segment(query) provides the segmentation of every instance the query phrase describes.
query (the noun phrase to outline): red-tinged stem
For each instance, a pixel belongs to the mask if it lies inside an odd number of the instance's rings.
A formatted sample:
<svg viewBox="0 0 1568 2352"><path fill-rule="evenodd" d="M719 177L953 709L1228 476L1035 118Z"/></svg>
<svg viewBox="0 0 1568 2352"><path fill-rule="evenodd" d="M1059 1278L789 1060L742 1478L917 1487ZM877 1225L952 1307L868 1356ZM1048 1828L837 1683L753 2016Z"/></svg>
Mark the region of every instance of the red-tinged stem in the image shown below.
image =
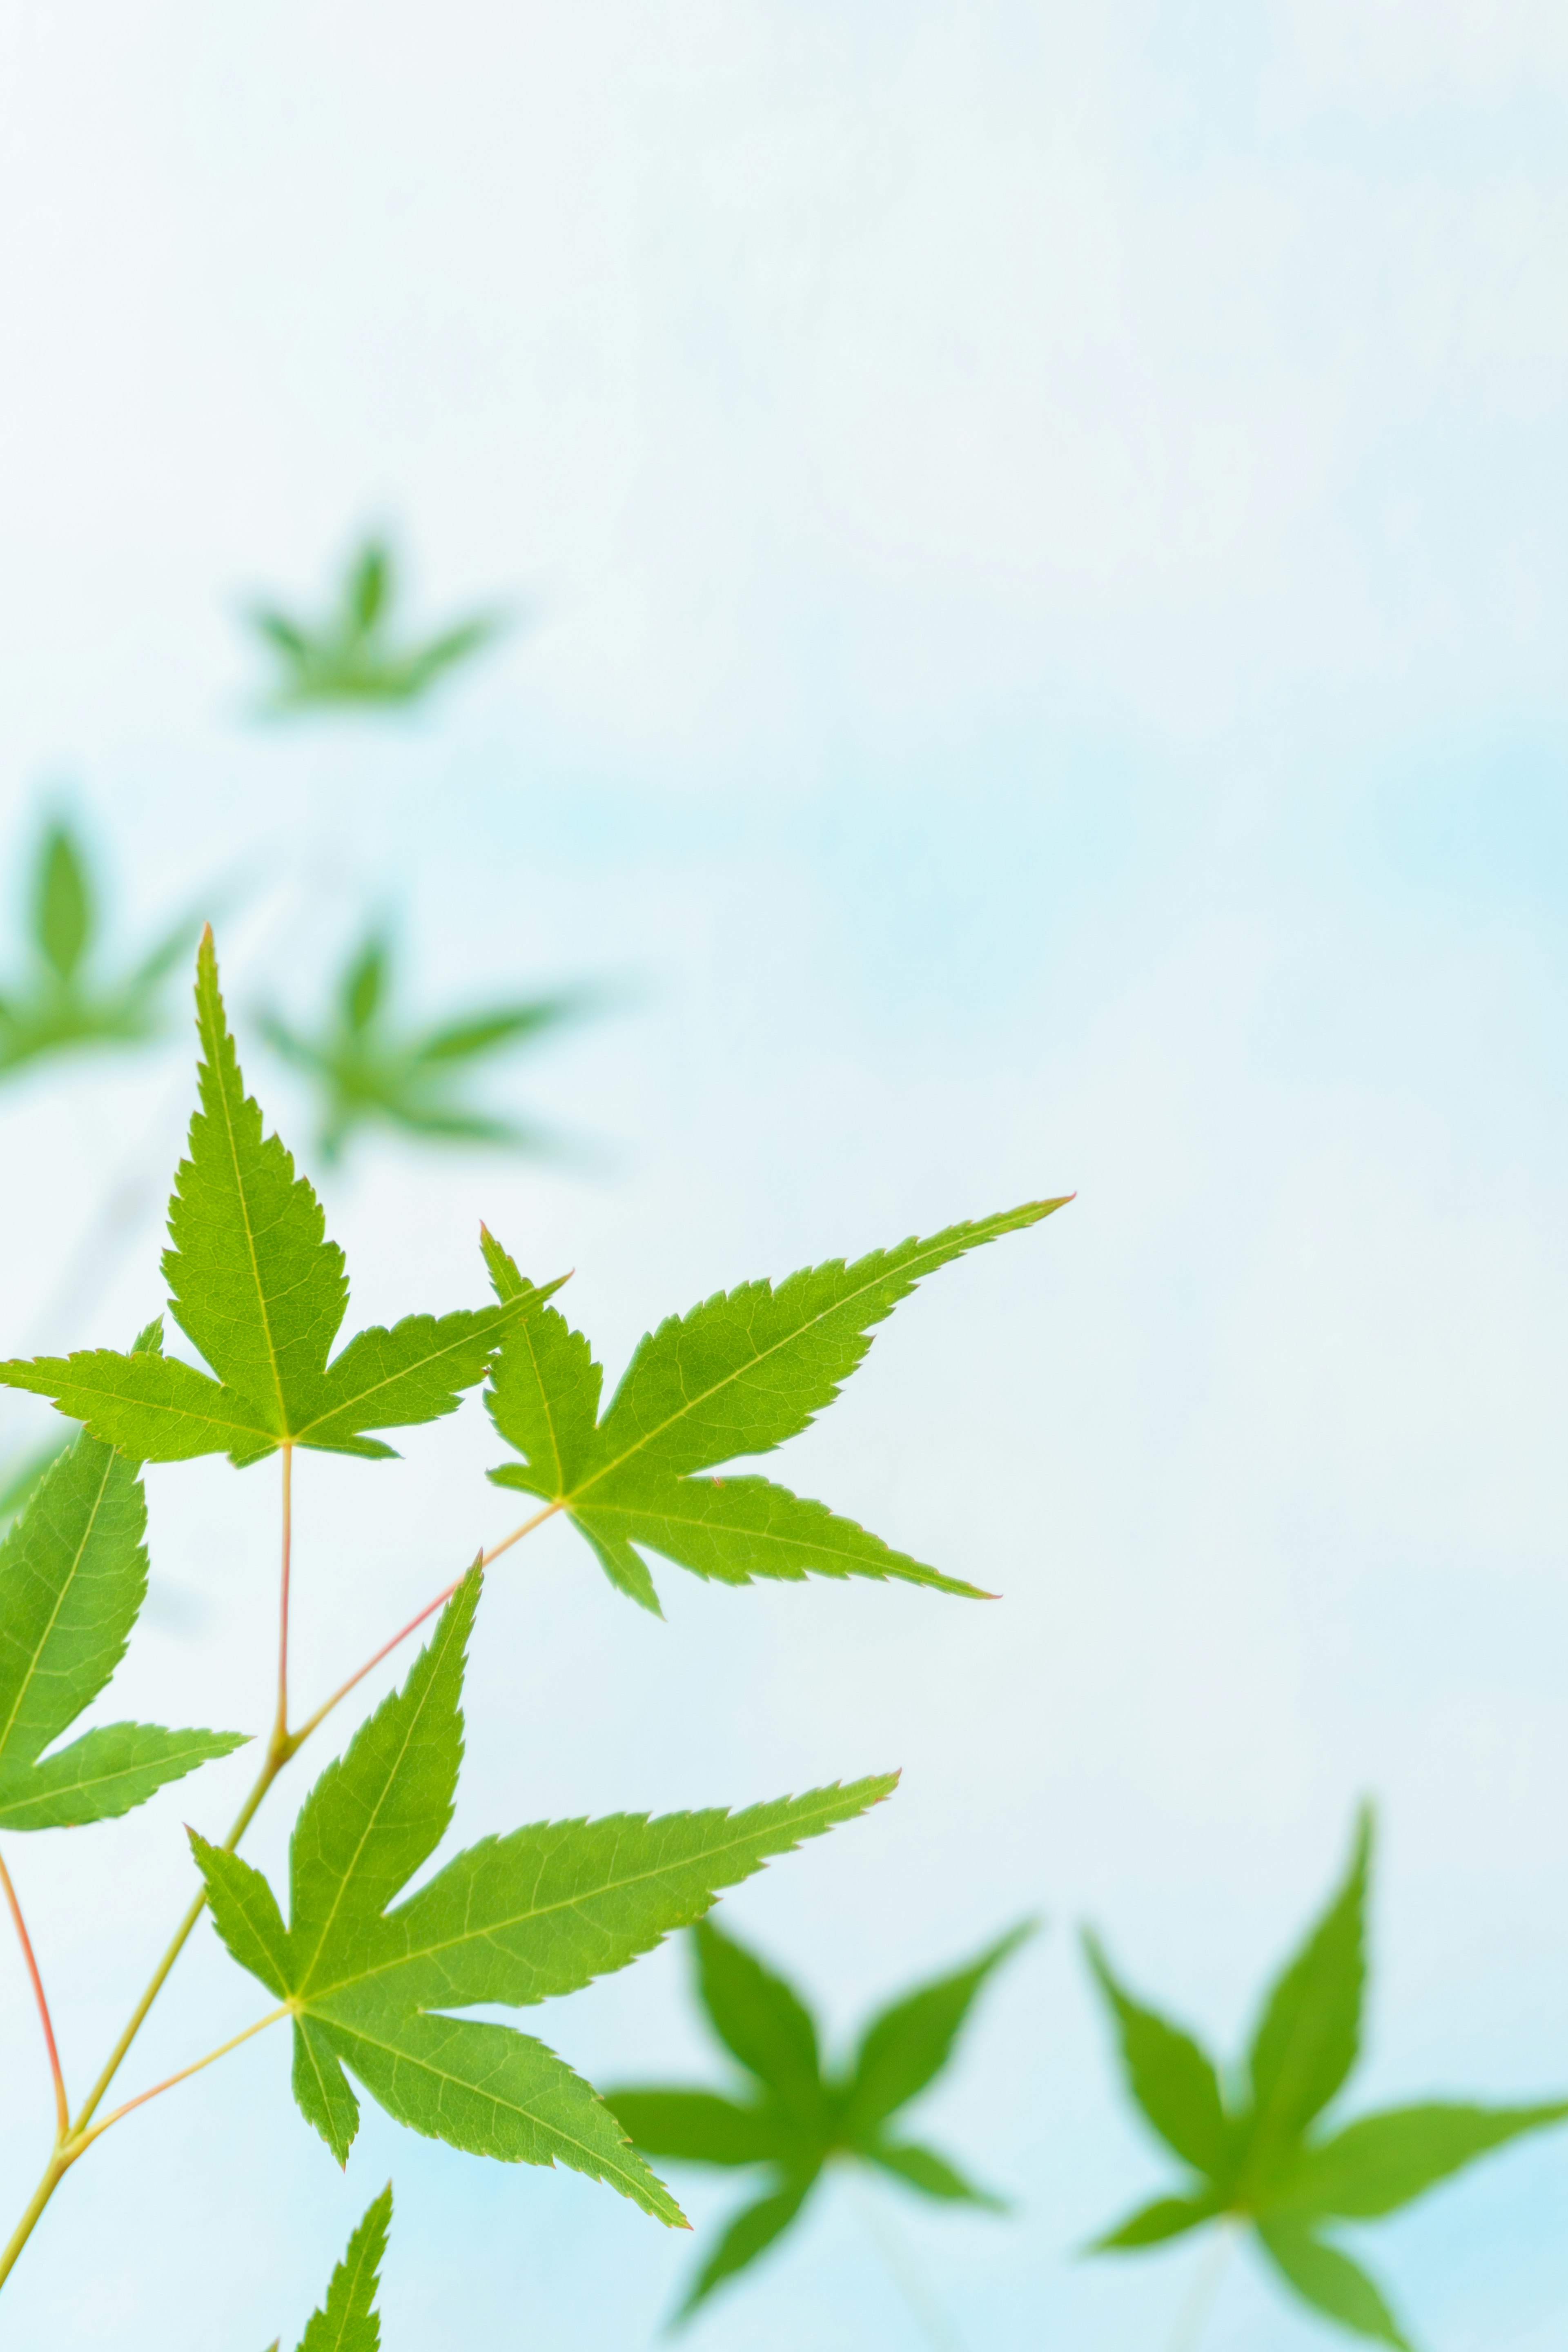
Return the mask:
<svg viewBox="0 0 1568 2352"><path fill-rule="evenodd" d="M207 2067L290 2012L286 2002L199 2059L118 2107L89 2128L74 2136L66 2147L67 2160L74 2162L100 2135L131 2113Z"/></svg>
<svg viewBox="0 0 1568 2352"><path fill-rule="evenodd" d="M449 1601L463 1580L459 1577L443 1589L348 1678L290 1737L291 1749L303 1742L346 1696L413 1633ZM476 1564L483 1569L563 1507L558 1500L540 1511L488 1550L479 1552Z"/></svg>
<svg viewBox="0 0 1568 2352"><path fill-rule="evenodd" d="M205 1889L193 1899L73 2126L67 2116L63 2136L11 2240L0 2252L0 2286L5 2283L65 2172L110 2122L196 2071L286 2012L276 2011L221 2048L90 2127L91 2120L206 1906ZM454 1580L382 1647L293 1733L287 1730L287 1654L291 1530L291 1448L284 1452L282 1574L278 1715L259 1774L224 1842L224 1851L234 1852L277 1777L318 1726L378 1664L450 1599L462 1580ZM559 1500L548 1505L479 1556L478 1565L488 1566L563 1507ZM52 2060L55 2045L44 2011ZM42 1990L33 1971L42 2009Z"/></svg>
<svg viewBox="0 0 1568 2352"><path fill-rule="evenodd" d="M58 2184L69 2168L106 2130L139 2107L205 2068L289 2013L287 2003L264 2017L186 2067L120 2106L90 2128L72 2133L68 2120L36 2190L7 2244L0 2252L0 2285L4 2284Z"/></svg>
<svg viewBox="0 0 1568 2352"><path fill-rule="evenodd" d="M59 2137L62 2141L68 2135L70 2123L68 2103L50 2012L38 1965L16 1891L5 1861L0 1856L0 1885L10 1912L36 2000L52 2076Z"/></svg>

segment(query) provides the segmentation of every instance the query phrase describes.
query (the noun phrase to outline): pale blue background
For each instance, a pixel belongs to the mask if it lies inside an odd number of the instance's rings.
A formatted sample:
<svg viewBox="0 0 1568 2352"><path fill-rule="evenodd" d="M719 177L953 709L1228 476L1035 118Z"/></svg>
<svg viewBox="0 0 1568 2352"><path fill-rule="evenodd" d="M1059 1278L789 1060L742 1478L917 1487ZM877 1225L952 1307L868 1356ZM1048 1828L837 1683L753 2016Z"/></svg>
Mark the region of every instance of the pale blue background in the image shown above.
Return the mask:
<svg viewBox="0 0 1568 2352"><path fill-rule="evenodd" d="M0 771L12 863L40 785L75 778L141 926L236 866L258 886L225 934L237 1005L304 1002L360 908L404 907L429 999L565 971L610 972L632 1008L524 1076L525 1097L584 1140L554 1171L385 1157L329 1193L363 1317L476 1295L481 1213L541 1275L575 1265L574 1305L616 1370L650 1319L720 1284L1077 1187L1044 1231L942 1276L879 1338L865 1372L786 1471L891 1538L1005 1593L1002 1607L828 1589L709 1591L668 1570L662 1629L626 1607L563 1533L491 1586L475 1675L460 1832L552 1811L744 1799L898 1761L905 1783L875 1819L779 1865L731 1912L847 2025L1024 1910L1051 1931L997 1986L931 2136L1016 2193L1012 2225L900 2210L970 2349L1141 2351L1168 2336L1197 2258L1074 2263L1068 2251L1163 2178L1122 2113L1072 1924L1101 1923L1129 1971L1231 2050L1256 1990L1336 1867L1359 1791L1379 1798L1385 1831L1364 2096L1533 2093L1568 2082L1568 1284L1563 1215L1568 814L1568 31L1561 10L1504 0L1300 0L1256 9L967 0L191 5L68 1L0 32ZM691 2254L606 2189L484 2167L398 2135L373 2114L342 2181L291 2113L282 2049L267 2042L151 2111L74 2176L6 2293L16 2349L291 2344L346 2234L390 2169L399 2190L385 2298L388 2348L648 2346ZM531 602L537 627L408 731L249 730L237 603L262 583L309 593L377 515L408 518L423 610L502 590ZM506 1521L475 1410L409 1444L406 1467L303 1467L299 1684L320 1689ZM276 1473L158 1472L150 1479L160 1603L114 1707L258 1726L267 1705ZM1568 2141L1542 2141L1376 2233L1370 2259L1443 2352L1531 2352L1568 2313ZM130 1822L11 1851L56 1995L68 2063L86 2079L184 1898L179 1820L227 1817L226 1767ZM0 1097L7 1328L27 1345L73 1232L122 1165L169 1164L189 1098L183 1046L127 1078L51 1080ZM829 2198L763 2276L712 2309L697 2352L917 2343L850 2207ZM542 2021L598 2080L708 2064L668 1952ZM1 2170L19 2205L47 2130L47 2093L14 1957L0 1956ZM127 2074L133 2088L255 2014L204 1935ZM1215 2307L1211 2352L1328 2339L1269 2299L1244 2261ZM112 1339L158 1302L152 1238L96 1316ZM258 1050L251 1072L292 1133L298 1099Z"/></svg>

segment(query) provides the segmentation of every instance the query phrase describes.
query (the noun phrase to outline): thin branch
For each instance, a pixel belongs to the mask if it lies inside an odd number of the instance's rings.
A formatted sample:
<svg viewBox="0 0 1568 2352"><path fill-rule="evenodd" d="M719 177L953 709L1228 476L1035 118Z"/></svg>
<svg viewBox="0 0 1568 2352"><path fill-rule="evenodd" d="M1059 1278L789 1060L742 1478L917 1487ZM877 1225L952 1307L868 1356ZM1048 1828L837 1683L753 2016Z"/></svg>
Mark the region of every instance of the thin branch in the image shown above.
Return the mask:
<svg viewBox="0 0 1568 2352"><path fill-rule="evenodd" d="M0 2254L0 2282L3 2285L66 2169L108 2124L157 2093L146 2093L91 2128L88 2127L206 1906L205 1887L192 1901L69 2132L68 2158L58 2148L14 2234ZM447 1586L337 1690L298 1730L270 1741L262 1767L225 1841L223 1851L233 1853L280 1771L323 1719L393 1650L451 1597L461 1578ZM545 1507L478 1557L479 1566L487 1566L563 1507L559 1500ZM285 2012L279 2010L237 2039L242 2041ZM203 2066L237 2044L229 2042L196 2063Z"/></svg>
<svg viewBox="0 0 1568 2352"><path fill-rule="evenodd" d="M1216 2293L1237 2237L1235 2225L1224 2221L1207 2257L1195 2274L1187 2299L1180 2313L1169 2352L1193 2352Z"/></svg>
<svg viewBox="0 0 1568 2352"><path fill-rule="evenodd" d="M293 1445L285 1442L281 1448L281 1552L277 1707L271 1746L279 1752L288 1750L289 1647L291 1565L291 1494Z"/></svg>
<svg viewBox="0 0 1568 2352"><path fill-rule="evenodd" d="M0 2254L0 2286L5 2284L68 2167L57 2147L15 2231Z"/></svg>
<svg viewBox="0 0 1568 2352"><path fill-rule="evenodd" d="M129 2114L212 2064L289 2013L289 2004L284 2003L196 2061L115 2109L86 2131L76 2135L67 2148L68 2160L74 2162L99 2137Z"/></svg>
<svg viewBox="0 0 1568 2352"><path fill-rule="evenodd" d="M449 1601L463 1580L458 1577L439 1592L366 1661L289 1737L289 1749L291 1754L319 1726L344 1697L413 1633ZM512 1546L563 1507L560 1500L547 1506L488 1550L480 1551L475 1564L484 1569Z"/></svg>
<svg viewBox="0 0 1568 2352"><path fill-rule="evenodd" d="M69 2111L64 2079L47 2000L33 1947L5 1859L0 1856L0 1885L12 1917L37 2007L52 2077L59 2137L63 2139L69 2131Z"/></svg>
<svg viewBox="0 0 1568 2352"><path fill-rule="evenodd" d="M75 2122L72 2135L79 2138L106 2094L189 1937L203 1915L206 1901L205 1886L193 1899ZM222 1851L233 1853L288 1759L269 1753L224 1843Z"/></svg>
<svg viewBox="0 0 1568 2352"><path fill-rule="evenodd" d="M934 2352L963 2352L962 2342L903 2235L889 2215L881 2210L869 2190L852 2176L850 2183L851 2198L865 2232L889 2277Z"/></svg>

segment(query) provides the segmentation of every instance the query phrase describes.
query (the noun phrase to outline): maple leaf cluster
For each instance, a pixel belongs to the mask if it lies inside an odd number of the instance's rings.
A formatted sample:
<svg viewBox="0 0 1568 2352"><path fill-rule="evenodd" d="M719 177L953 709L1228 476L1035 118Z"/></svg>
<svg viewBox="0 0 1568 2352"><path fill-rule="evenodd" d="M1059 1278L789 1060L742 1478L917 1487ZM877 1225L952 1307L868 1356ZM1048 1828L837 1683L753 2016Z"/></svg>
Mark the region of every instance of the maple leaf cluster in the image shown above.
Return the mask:
<svg viewBox="0 0 1568 2352"><path fill-rule="evenodd" d="M975 1588L901 1553L827 1507L754 1475L698 1475L779 1446L808 1425L864 1360L873 1329L927 1273L1061 1206L1048 1200L883 1252L717 1295L645 1338L606 1407L592 1348L550 1303L561 1282L529 1280L492 1235L481 1235L493 1303L363 1328L340 1346L349 1283L315 1193L245 1089L207 933L197 961L198 1103L169 1208L168 1313L196 1360L165 1351L161 1318L128 1351L97 1349L0 1363L0 1383L42 1394L81 1427L0 1547L0 1828L37 1829L104 1817L237 1743L239 1735L112 1726L45 1752L107 1683L146 1590L141 1466L222 1452L239 1468L300 1447L384 1460L384 1432L437 1420L483 1381L493 1423L515 1457L492 1474L576 1527L616 1590L657 1611L647 1554L724 1582L858 1575L973 1595ZM666 2223L684 2219L613 2109L542 2041L468 2010L530 2007L578 1990L703 1918L720 1892L889 1796L897 1775L874 1775L743 1808L528 1824L464 1848L407 1895L449 1829L463 1748L461 1690L484 1578L478 1564L454 1588L416 1664L321 1775L298 1813L289 1847L288 1916L269 1882L235 1851L247 1815L221 1846L192 1832L192 1847L217 1934L291 2022L295 2101L341 2163L356 2136L361 2091L413 2130L499 2160L564 2165L607 2182ZM892 2169L942 2164L889 2140L870 2091L842 2128ZM370 2277L384 2225L373 2208L358 2265ZM279 1768L299 1740L280 1719L272 1759Z"/></svg>
<svg viewBox="0 0 1568 2352"><path fill-rule="evenodd" d="M717 1293L643 1337L606 1403L602 1365L557 1303L564 1277L534 1280L481 1229L489 1302L363 1328L342 1343L348 1276L314 1192L244 1087L208 932L197 955L198 1101L169 1207L168 1314L191 1354L169 1353L161 1318L130 1347L0 1363L0 1383L42 1394L79 1426L0 1542L0 1832L38 1832L111 1819L242 1743L243 1734L118 1722L75 1730L122 1659L148 1585L142 1465L222 1453L241 1469L300 1447L384 1461L386 1432L437 1421L478 1387L508 1458L489 1475L538 1507L429 1607L440 1615L412 1666L322 1771L297 1812L282 1889L237 1853L253 1802L223 1844L190 1832L206 1908L226 1950L278 2005L248 2031L289 2021L295 2103L340 2164L349 2159L364 2095L416 2133L500 2161L564 2166L607 2184L667 2225L685 2218L648 2158L754 2171L757 2186L694 2273L682 2317L784 2236L831 2168L857 2165L939 2203L1005 2210L958 2163L910 2131L905 2111L942 2076L978 1996L1034 1923L880 2011L843 2063L828 2062L802 1995L709 1916L718 1897L801 1843L860 1817L892 1793L898 1775L879 1772L747 1806L524 1823L439 1856L453 1818L463 1751L463 1682L483 1596L484 1563L548 1517L572 1526L616 1591L658 1613L650 1559L720 1583L858 1577L980 1599L980 1591L745 1465L807 1429L864 1361L877 1328L929 1273L1049 1216L1063 1202L1047 1199L860 1256ZM1363 1813L1344 1881L1266 1998L1244 2066L1227 2080L1194 2038L1128 1991L1093 1936L1085 1949L1114 2027L1130 2094L1184 2176L1098 2241L1095 2252L1129 2253L1223 2222L1248 2232L1275 2277L1323 2319L1407 2352L1409 2340L1377 2285L1334 2233L1393 2211L1492 2149L1568 2118L1568 2099L1500 2107L1438 2100L1329 2120L1360 2052L1372 1818ZM744 2080L723 2086L626 2085L603 2097L542 2039L481 2011L533 2010L624 1966L689 1929L700 2008ZM366 2212L300 2352L377 2352L376 2287L391 2212L390 2187ZM62 854L55 856L47 950L68 982L87 931ZM259 1795L360 1676L290 1732L286 1674ZM59 2078L62 2166L114 2121L68 2123Z"/></svg>

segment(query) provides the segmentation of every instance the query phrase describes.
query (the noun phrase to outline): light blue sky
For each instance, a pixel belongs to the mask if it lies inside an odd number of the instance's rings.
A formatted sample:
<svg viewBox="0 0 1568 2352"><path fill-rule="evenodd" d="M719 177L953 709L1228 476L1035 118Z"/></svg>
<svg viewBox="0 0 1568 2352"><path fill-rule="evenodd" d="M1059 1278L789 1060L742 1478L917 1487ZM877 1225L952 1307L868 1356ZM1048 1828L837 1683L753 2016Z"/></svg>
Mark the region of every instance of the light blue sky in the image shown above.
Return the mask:
<svg viewBox="0 0 1568 2352"><path fill-rule="evenodd" d="M573 970L624 976L636 1007L537 1068L531 1098L602 1150L563 1171L386 1160L328 1196L364 1316L475 1295L480 1213L542 1274L575 1265L575 1309L616 1370L646 1324L716 1286L1060 1188L1074 1208L911 1301L786 1475L1007 1598L994 1611L881 1591L710 1592L668 1570L664 1629L626 1609L563 1535L493 1583L475 1682L461 1833L559 1811L746 1799L899 1761L895 1804L746 1889L731 1916L815 1986L837 2021L1037 1907L1051 1931L998 1990L931 2131L1022 2200L1016 2224L908 2216L970 2349L1161 2343L1187 2286L1191 2249L1118 2271L1066 2253L1160 2178L1118 2101L1070 1937L1092 1915L1131 1974L1234 2051L1256 1990L1336 1868L1358 1791L1384 1806L1368 2096L1542 2090L1568 2080L1563 1171L1568 39L1559 10L1467 0L1325 0L1262 8L882 5L278 6L265 23L88 0L0 33L1 786L19 845L44 782L73 777L142 921L236 865L268 886L230 935L236 1003L310 981L366 899L396 899L431 995ZM395 2175L387 2347L650 2345L689 2252L601 2189L466 2163L371 2120L342 2182L289 2110L281 2052L262 2044L129 2127L69 2184L8 2293L7 2340L195 2352L292 2337L358 2212ZM405 520L424 609L510 592L536 625L409 730L257 731L234 607L258 584L310 594L365 518ZM300 1679L315 1686L500 1526L473 1410L385 1469L309 1464L301 1478ZM1568 2145L1542 2142L1382 2232L1369 2255L1439 2352L1535 2352L1568 2308ZM270 1475L209 1465L152 1479L155 1564L175 1598L128 1666L116 1707L256 1722L273 1549ZM178 1821L224 1817L223 1769L129 1823L16 1857L79 2072L110 2034L183 1894ZM178 1144L184 1048L136 1080L18 1088L0 1102L7 1316L23 1331L105 1169ZM847 2205L828 2202L766 2283L715 2306L694 2352L915 2344ZM542 2021L590 2075L703 2063L668 1953ZM0 1958L1 2189L21 2201L47 2111L21 1988ZM145 2080L248 2016L245 1989L204 1947L185 1965L191 2007L148 2034ZM1215 2352L1319 2342L1237 2266L1205 2337ZM158 1300L152 1238L100 1315L110 1339ZM250 1074L289 1132L298 1100L257 1051ZM81 1890L89 1856L114 1889L110 1918Z"/></svg>

